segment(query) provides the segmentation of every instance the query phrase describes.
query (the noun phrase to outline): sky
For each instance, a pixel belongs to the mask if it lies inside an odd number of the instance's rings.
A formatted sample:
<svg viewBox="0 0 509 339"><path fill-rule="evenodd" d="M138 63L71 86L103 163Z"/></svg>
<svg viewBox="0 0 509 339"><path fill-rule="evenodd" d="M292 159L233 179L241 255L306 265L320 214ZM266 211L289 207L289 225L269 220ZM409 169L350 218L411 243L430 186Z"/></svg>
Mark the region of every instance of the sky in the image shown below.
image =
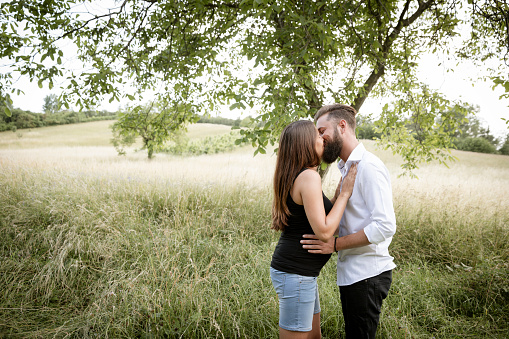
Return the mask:
<svg viewBox="0 0 509 339"><path fill-rule="evenodd" d="M476 67L473 63L465 61L450 60L434 55L425 55L419 62L418 73L418 77L420 81L427 84L430 88L442 93L450 100L459 101L474 105L479 106L479 112L477 116L485 128L489 126L491 134L497 137L503 137L509 133L508 126L501 118L509 119L509 98L499 98L504 93L504 89L500 86L493 89L493 83L489 80L485 81L481 80L472 81L471 78L476 79L484 75L483 70ZM361 110L377 112L381 111L382 104L380 100L368 98ZM453 71L446 71L450 67Z"/></svg>

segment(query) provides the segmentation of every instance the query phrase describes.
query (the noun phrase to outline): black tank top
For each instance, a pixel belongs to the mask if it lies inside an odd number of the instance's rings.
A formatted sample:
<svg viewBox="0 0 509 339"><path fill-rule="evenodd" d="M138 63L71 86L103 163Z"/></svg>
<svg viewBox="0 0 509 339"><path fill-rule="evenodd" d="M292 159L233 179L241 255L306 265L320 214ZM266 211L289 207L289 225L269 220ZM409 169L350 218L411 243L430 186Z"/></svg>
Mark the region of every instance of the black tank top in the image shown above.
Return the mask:
<svg viewBox="0 0 509 339"><path fill-rule="evenodd" d="M331 256L331 254L313 254L302 248L301 240L303 234L314 234L310 224L305 213L304 206L294 202L290 194L288 194L287 205L290 212L288 219L288 223L281 235L272 257L271 266L275 269L284 272L306 276L318 276L322 267L324 266ZM328 214L333 206L329 199L322 193L323 201L326 214ZM297 176L304 171L302 170Z"/></svg>

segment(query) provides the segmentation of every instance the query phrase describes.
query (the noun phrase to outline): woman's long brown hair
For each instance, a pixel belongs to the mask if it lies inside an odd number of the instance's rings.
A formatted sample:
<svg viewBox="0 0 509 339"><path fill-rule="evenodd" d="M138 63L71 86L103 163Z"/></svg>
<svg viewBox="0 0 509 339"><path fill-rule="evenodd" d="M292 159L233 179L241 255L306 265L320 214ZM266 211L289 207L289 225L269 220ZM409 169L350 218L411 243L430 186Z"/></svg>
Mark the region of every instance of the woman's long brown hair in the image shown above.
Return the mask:
<svg viewBox="0 0 509 339"><path fill-rule="evenodd" d="M300 170L304 168L316 166L320 164L320 158L315 149L317 131L312 121L305 120L301 120L289 124L282 132L280 138L273 184L274 188L274 197L272 209L272 224L271 229L283 231L287 225L287 221L290 214L287 204L287 199L296 177Z"/></svg>

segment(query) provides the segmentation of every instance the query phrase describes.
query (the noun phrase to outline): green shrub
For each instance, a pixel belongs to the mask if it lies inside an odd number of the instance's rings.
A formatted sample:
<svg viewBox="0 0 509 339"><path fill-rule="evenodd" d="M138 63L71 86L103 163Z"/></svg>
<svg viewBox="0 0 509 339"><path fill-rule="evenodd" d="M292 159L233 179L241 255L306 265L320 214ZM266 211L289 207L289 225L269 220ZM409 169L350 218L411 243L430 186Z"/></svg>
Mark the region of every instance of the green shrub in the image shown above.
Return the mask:
<svg viewBox="0 0 509 339"><path fill-rule="evenodd" d="M190 140L186 137L182 136L171 142L160 150L162 152L178 155L191 155L212 154L230 151L243 144L236 144L236 142L240 137L239 132L229 132L231 133L218 136L207 137L195 140Z"/></svg>
<svg viewBox="0 0 509 339"><path fill-rule="evenodd" d="M20 112L17 116L16 122L15 123L17 128L23 129L24 128L31 128L42 127L43 125L42 121L40 119L40 115L36 115L32 113L24 112Z"/></svg>
<svg viewBox="0 0 509 339"><path fill-rule="evenodd" d="M78 123L83 122L87 122L103 120L111 120L116 118L116 113L101 111L88 111L82 112L66 111L62 111L51 114L45 114L35 113L28 111L24 111L20 109L13 109L11 118L0 113L0 131L2 131L31 128L35 128L39 127Z"/></svg>
<svg viewBox="0 0 509 339"><path fill-rule="evenodd" d="M381 137L381 133L376 131L374 124L370 123L367 123L356 127L356 134L358 139L362 139L369 140L378 139Z"/></svg>
<svg viewBox="0 0 509 339"><path fill-rule="evenodd" d="M201 116L197 123L203 123L216 124L232 126L239 126L240 124L240 119L232 119L221 117L205 116Z"/></svg>
<svg viewBox="0 0 509 339"><path fill-rule="evenodd" d="M468 137L469 138L461 138L457 139L454 143L458 150L475 152L484 153L497 153L496 147L486 139L481 137L472 138Z"/></svg>

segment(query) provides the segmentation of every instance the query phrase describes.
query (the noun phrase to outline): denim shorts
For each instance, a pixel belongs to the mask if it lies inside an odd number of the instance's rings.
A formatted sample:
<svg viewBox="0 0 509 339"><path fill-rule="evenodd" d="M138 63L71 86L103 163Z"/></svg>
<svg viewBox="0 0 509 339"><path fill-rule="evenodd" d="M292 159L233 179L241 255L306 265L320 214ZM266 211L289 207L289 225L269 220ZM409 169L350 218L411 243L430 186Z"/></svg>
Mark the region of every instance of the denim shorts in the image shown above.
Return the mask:
<svg viewBox="0 0 509 339"><path fill-rule="evenodd" d="M317 284L317 277L313 277L305 276L283 272L270 267L270 274L272 282L279 299L279 326L284 329L291 331L296 331L307 332L312 330L312 325L313 315L320 312L319 296Z"/></svg>

